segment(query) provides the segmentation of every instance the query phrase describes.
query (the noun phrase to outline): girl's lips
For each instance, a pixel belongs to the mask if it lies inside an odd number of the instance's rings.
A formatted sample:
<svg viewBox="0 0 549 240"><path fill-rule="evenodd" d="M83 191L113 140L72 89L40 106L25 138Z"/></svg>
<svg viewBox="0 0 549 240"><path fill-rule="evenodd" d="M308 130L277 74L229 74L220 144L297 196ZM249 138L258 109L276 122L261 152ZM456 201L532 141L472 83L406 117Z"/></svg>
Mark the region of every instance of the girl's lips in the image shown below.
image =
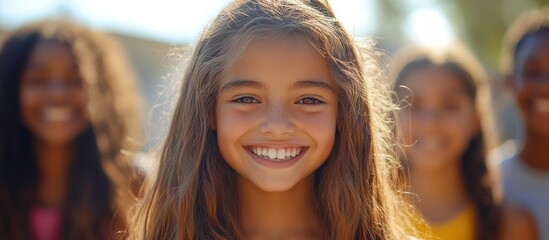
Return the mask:
<svg viewBox="0 0 549 240"><path fill-rule="evenodd" d="M257 147L245 147L246 151L255 161L264 166L272 168L285 168L290 166L294 164L300 160L307 150L307 147L297 147L279 148ZM266 151L266 155L262 154Z"/></svg>
<svg viewBox="0 0 549 240"><path fill-rule="evenodd" d="M68 122L75 118L74 114L75 115L74 111L70 108L66 107L47 107L42 109L41 114L42 120L46 122L58 123L63 122Z"/></svg>
<svg viewBox="0 0 549 240"><path fill-rule="evenodd" d="M248 146L247 149L255 154L260 157L262 157L266 159L276 161L280 161L289 159L298 155L302 152L305 147L301 146L289 147L277 147L255 146Z"/></svg>

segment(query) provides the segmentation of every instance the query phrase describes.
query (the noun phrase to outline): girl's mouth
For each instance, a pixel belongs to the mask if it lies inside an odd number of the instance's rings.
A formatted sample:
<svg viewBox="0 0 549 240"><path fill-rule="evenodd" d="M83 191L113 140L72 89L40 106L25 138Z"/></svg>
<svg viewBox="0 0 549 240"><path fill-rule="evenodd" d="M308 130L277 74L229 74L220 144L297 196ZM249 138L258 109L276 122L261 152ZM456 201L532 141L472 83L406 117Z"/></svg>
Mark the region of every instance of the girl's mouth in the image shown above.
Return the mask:
<svg viewBox="0 0 549 240"><path fill-rule="evenodd" d="M247 147L248 151L249 151L257 156L267 160L274 161L286 161L296 157L303 153L306 147L286 147L280 148L266 147L252 146Z"/></svg>
<svg viewBox="0 0 549 240"><path fill-rule="evenodd" d="M43 109L42 114L42 119L47 122L66 122L70 121L74 118L74 114L73 110L67 107L48 107Z"/></svg>

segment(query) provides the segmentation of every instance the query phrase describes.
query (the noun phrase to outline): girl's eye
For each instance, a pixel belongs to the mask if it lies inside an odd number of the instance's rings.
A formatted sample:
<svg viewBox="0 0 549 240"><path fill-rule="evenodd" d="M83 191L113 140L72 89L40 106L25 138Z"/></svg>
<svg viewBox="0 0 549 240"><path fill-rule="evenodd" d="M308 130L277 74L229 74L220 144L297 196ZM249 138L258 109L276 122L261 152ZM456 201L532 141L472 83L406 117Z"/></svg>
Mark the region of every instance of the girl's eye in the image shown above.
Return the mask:
<svg viewBox="0 0 549 240"><path fill-rule="evenodd" d="M453 112L458 110L460 109L460 105L458 104L448 104L444 106L444 109L449 112Z"/></svg>
<svg viewBox="0 0 549 240"><path fill-rule="evenodd" d="M306 97L297 101L298 104L302 104L311 105L321 104L325 102L313 97Z"/></svg>
<svg viewBox="0 0 549 240"><path fill-rule="evenodd" d="M235 103L244 104L250 104L261 103L258 100L252 97L248 96L243 96L245 97L240 97L233 100L231 102Z"/></svg>

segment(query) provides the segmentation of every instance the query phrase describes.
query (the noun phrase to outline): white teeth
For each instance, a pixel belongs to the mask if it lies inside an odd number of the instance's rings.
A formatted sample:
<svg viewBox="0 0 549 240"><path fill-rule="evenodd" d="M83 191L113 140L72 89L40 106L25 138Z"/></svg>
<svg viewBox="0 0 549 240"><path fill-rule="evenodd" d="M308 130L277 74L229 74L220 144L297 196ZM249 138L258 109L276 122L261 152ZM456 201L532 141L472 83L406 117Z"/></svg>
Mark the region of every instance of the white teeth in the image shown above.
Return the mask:
<svg viewBox="0 0 549 240"><path fill-rule="evenodd" d="M279 148L277 149L273 148L269 148L253 147L252 146L251 151L255 154L266 159L277 161L287 160L298 155L301 151L302 148Z"/></svg>
<svg viewBox="0 0 549 240"><path fill-rule="evenodd" d="M548 113L549 111L549 99L545 99L539 98L534 100L534 110L538 112L544 113Z"/></svg>
<svg viewBox="0 0 549 240"><path fill-rule="evenodd" d="M268 157L272 159L276 158L277 154L277 151L275 149L271 148L268 150Z"/></svg>
<svg viewBox="0 0 549 240"><path fill-rule="evenodd" d="M285 157L285 150L283 149L279 149L277 152L277 158L280 159L284 159Z"/></svg>
<svg viewBox="0 0 549 240"><path fill-rule="evenodd" d="M70 120L72 116L72 112L69 108L57 107L53 108L52 106L52 108L48 108L44 109L43 114L44 120L48 121L57 122L64 121L68 121Z"/></svg>

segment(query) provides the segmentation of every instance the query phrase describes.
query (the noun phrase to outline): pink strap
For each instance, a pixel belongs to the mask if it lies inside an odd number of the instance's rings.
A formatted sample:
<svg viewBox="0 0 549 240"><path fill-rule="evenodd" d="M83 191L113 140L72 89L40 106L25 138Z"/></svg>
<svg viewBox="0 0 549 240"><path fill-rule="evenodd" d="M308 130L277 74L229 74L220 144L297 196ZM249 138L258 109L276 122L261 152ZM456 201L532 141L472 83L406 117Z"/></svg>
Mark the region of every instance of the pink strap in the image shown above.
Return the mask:
<svg viewBox="0 0 549 240"><path fill-rule="evenodd" d="M36 240L57 240L60 238L61 220L61 213L59 209L55 208L42 208L36 207L31 209L29 219L30 228L32 238Z"/></svg>

